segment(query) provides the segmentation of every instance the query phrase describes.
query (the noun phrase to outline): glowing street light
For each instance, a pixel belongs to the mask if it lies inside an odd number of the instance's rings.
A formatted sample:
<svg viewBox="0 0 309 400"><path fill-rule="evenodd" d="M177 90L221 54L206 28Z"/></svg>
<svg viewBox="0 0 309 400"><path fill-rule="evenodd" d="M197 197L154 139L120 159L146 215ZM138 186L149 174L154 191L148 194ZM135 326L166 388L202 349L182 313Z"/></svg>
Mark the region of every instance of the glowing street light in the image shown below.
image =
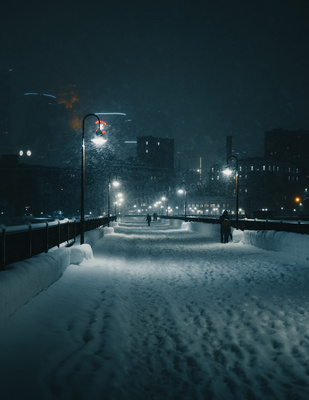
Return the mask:
<svg viewBox="0 0 309 400"><path fill-rule="evenodd" d="M85 187L85 152L84 127L86 118L90 117L91 116L96 117L100 124L100 120L99 117L95 114L90 113L86 115L83 119L82 128L82 162L81 169L82 167L81 176L81 209L80 230L80 244L84 244L84 207ZM97 139L98 137L99 139L102 135L102 132L99 128L96 132ZM101 145L105 143L106 141L102 136L102 140L99 141Z"/></svg>
<svg viewBox="0 0 309 400"><path fill-rule="evenodd" d="M238 159L235 155L231 155L227 157L227 165L231 158L234 158L236 163L235 180L236 178L236 228L238 228L238 210L239 206L238 203L239 201L238 196L239 198L238 193L239 189L238 188ZM223 173L228 176L229 176L232 174L232 170L228 168L223 171Z"/></svg>
<svg viewBox="0 0 309 400"><path fill-rule="evenodd" d="M168 208L169 210L168 203L168 197L167 199L164 195L161 199L163 202L166 201L166 214L168 217Z"/></svg>
<svg viewBox="0 0 309 400"><path fill-rule="evenodd" d="M187 193L185 189L179 189L178 192L179 195L184 194L184 214L186 220L187 208Z"/></svg>
<svg viewBox="0 0 309 400"><path fill-rule="evenodd" d="M115 187L115 188L120 186L120 182L116 180L112 182L111 183L111 179L110 179L112 174L109 175L108 192L108 228L110 225L110 204L111 192L111 188L112 186Z"/></svg>
<svg viewBox="0 0 309 400"><path fill-rule="evenodd" d="M116 200L114 204L115 206L115 216L117 213L117 204L120 207L123 203L124 200L123 195L122 193L119 193L115 196ZM137 211L140 212L140 210Z"/></svg>

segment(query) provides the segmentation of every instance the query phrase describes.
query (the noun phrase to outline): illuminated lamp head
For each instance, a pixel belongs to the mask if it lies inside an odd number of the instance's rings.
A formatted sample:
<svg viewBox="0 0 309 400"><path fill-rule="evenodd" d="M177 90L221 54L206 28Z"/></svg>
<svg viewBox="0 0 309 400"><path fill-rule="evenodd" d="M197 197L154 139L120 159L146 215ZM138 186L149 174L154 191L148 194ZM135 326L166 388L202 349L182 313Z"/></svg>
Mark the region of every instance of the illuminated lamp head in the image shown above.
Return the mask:
<svg viewBox="0 0 309 400"><path fill-rule="evenodd" d="M97 145L103 145L107 140L104 136L107 132L105 127L107 126L106 122L101 120L99 122L98 119L95 123L97 126L98 124L98 129L95 130L96 137L92 139L92 143L93 142Z"/></svg>
<svg viewBox="0 0 309 400"><path fill-rule="evenodd" d="M98 129L96 130L96 134L98 135L102 135L106 133L107 123L105 121L101 120L100 121L96 120L95 123L97 126L98 124Z"/></svg>

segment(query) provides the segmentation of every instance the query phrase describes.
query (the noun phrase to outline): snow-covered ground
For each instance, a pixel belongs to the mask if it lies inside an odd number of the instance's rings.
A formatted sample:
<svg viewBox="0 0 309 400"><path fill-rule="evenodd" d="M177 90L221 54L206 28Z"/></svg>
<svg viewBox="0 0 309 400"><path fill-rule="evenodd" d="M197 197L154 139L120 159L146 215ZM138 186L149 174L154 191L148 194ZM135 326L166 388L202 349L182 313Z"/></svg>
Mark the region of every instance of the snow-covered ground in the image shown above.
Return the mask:
<svg viewBox="0 0 309 400"><path fill-rule="evenodd" d="M70 265L57 271L58 279L50 286L44 281L43 291L11 315L1 319L0 340L0 400L73 399L101 400L178 399L294 399L309 399L309 306L308 289L309 277L308 246L295 256L281 251L267 251L248 244L251 236L262 246L272 246L267 242L279 237L291 247L293 242L308 240L303 235L271 234L262 241L258 234L236 233L234 243L224 244L218 243L217 226L197 228L196 224L184 223L180 228L162 221L146 226L146 221L130 218L105 231L104 236L92 244L93 258L89 246L84 246L85 259L81 263L80 250L59 249L55 251ZM7 282L7 299L18 297L24 290L16 285L18 290L13 297L14 283L8 276L22 276L25 286L28 277L36 282L31 264L56 255L42 255L22 266L22 275L17 273L18 267L0 273L0 290Z"/></svg>

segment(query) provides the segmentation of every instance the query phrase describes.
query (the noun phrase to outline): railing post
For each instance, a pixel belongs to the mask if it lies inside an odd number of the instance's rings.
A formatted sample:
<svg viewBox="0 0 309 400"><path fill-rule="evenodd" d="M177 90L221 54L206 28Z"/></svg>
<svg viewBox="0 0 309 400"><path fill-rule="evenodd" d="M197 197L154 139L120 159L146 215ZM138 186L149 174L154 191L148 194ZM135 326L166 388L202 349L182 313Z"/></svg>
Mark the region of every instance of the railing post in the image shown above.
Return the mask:
<svg viewBox="0 0 309 400"><path fill-rule="evenodd" d="M0 260L0 269L4 269L6 262L6 229L5 225L2 225L1 228L2 232L1 239L1 252L2 256Z"/></svg>
<svg viewBox="0 0 309 400"><path fill-rule="evenodd" d="M58 219L58 241L57 246L59 249L60 245L60 222Z"/></svg>
<svg viewBox="0 0 309 400"><path fill-rule="evenodd" d="M68 219L67 224L67 243L69 242L69 238L70 234L69 236L70 223Z"/></svg>
<svg viewBox="0 0 309 400"><path fill-rule="evenodd" d="M46 221L46 225L45 238L46 239L45 242L45 253L47 253L49 248L49 226L48 221Z"/></svg>
<svg viewBox="0 0 309 400"><path fill-rule="evenodd" d="M74 220L74 242L76 240L77 232L77 222L75 218Z"/></svg>
<svg viewBox="0 0 309 400"><path fill-rule="evenodd" d="M33 256L32 255L32 226L30 222L29 224L28 234L29 242L29 257Z"/></svg>

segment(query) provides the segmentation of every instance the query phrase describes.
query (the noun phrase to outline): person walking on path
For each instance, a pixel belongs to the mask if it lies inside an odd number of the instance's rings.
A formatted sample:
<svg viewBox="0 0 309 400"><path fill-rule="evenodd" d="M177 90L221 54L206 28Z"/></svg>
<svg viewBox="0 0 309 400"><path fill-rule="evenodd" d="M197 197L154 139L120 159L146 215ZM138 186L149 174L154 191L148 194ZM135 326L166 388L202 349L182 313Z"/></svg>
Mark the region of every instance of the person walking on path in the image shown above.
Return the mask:
<svg viewBox="0 0 309 400"><path fill-rule="evenodd" d="M229 238L231 235L231 224L229 219L227 218L225 218L222 222L221 226L222 226L223 239L223 243L228 243L229 239Z"/></svg>
<svg viewBox="0 0 309 400"><path fill-rule="evenodd" d="M220 221L221 226L220 231L221 239L221 243L225 242L224 241L223 224L224 220L227 219L229 220L229 215L227 211L225 210L222 214L219 219Z"/></svg>
<svg viewBox="0 0 309 400"><path fill-rule="evenodd" d="M150 225L151 219L151 215L149 214L147 214L146 218L148 225L149 227Z"/></svg>

